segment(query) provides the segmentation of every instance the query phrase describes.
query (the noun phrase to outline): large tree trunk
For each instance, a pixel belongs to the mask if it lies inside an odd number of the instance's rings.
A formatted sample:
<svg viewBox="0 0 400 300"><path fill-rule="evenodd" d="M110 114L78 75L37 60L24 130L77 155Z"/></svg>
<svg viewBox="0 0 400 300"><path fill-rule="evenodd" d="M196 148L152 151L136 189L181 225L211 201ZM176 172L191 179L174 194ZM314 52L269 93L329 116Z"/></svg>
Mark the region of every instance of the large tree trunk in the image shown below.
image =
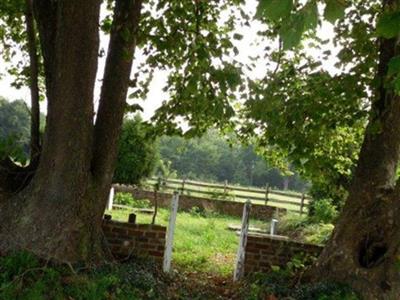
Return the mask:
<svg viewBox="0 0 400 300"><path fill-rule="evenodd" d="M107 253L101 228L102 216L111 182L112 174L114 170L114 154L109 148L93 151L96 147L106 144L102 139L108 139L97 128L100 121L110 124L107 129L118 135L123 113L135 43L135 38L121 42L123 30L136 33L141 5L139 0L117 0L114 13L114 21L109 50L109 54L112 58L107 59L99 113L95 130L94 121L93 92L96 75L99 38L98 32L100 0L36 0L34 4L39 31L46 75L46 93L48 101L48 110L45 135L38 168L30 184L23 190L4 200L0 200L0 215L2 222L0 229L0 253L18 249L27 249L41 256L63 262L100 262ZM118 86L106 83L110 76L123 83ZM100 117L106 101L108 117ZM118 136L113 138L111 146L116 145ZM105 89L120 88L104 92ZM111 151L109 157L105 151ZM111 122L115 116L116 121Z"/></svg>
<svg viewBox="0 0 400 300"><path fill-rule="evenodd" d="M376 91L375 100L372 106L370 121L366 131L364 142L360 154L358 164L343 212L331 238L311 272L312 277L317 280L333 280L349 284L366 299L399 299L400 295L400 185L395 183L396 172L400 156L400 97L388 89L385 79L390 59L399 54L397 43L395 39L386 40L382 39L380 43L380 53L377 77L381 83ZM389 10L394 1L384 1L385 8Z"/></svg>

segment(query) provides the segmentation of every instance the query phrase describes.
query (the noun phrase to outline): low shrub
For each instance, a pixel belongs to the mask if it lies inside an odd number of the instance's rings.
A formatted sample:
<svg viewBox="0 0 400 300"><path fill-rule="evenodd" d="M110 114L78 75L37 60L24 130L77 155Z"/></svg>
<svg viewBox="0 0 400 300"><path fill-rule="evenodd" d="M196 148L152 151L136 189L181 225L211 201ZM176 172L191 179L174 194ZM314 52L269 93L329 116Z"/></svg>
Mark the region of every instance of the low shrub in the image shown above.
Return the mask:
<svg viewBox="0 0 400 300"><path fill-rule="evenodd" d="M288 212L287 214L280 218L279 223L279 230L280 234L288 234L303 229L309 223L308 219L306 215L301 215L296 213L292 213Z"/></svg>
<svg viewBox="0 0 400 300"><path fill-rule="evenodd" d="M338 212L335 206L332 201L333 200L327 199L321 199L316 201L312 204L313 208L313 212L311 216L309 218L311 223L323 223L325 224L334 223L334 222L338 216Z"/></svg>
<svg viewBox="0 0 400 300"><path fill-rule="evenodd" d="M117 204L125 205L130 206L137 208L150 208L152 205L150 201L145 199L136 199L129 193L116 193L114 197L114 202Z"/></svg>
<svg viewBox="0 0 400 300"><path fill-rule="evenodd" d="M331 235L334 228L334 224L310 224L303 229L302 234L304 238L305 242L316 244L320 244L322 245L326 243L329 239Z"/></svg>
<svg viewBox="0 0 400 300"><path fill-rule="evenodd" d="M189 212L192 216L201 217L206 217L207 215L207 214L204 208L202 207L193 206L189 211Z"/></svg>
<svg viewBox="0 0 400 300"><path fill-rule="evenodd" d="M214 200L234 200L234 195L230 194L232 193L222 191L218 189L212 189L208 191L212 192L211 193L210 197Z"/></svg>
<svg viewBox="0 0 400 300"><path fill-rule="evenodd" d="M292 213L289 213L281 218L278 226L279 234L286 235L293 239L298 240L304 242L316 244L325 244L329 239L334 228L334 224L321 222L316 223L317 220L305 215L301 215Z"/></svg>

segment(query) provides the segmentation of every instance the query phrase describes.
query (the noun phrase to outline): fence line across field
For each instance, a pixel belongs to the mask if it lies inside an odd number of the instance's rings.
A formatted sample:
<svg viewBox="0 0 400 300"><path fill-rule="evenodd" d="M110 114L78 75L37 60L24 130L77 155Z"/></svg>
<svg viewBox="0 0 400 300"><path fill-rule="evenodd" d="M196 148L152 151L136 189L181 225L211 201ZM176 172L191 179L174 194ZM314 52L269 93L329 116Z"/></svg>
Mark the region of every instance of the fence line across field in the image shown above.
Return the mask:
<svg viewBox="0 0 400 300"><path fill-rule="evenodd" d="M193 181L185 179L181 180L177 179L169 179L153 177L147 181L147 185L153 185L158 182L161 183L160 189L169 191L179 190L182 194L186 194L194 196L205 197L215 196L217 198L225 198L226 200L239 201L249 199L252 201L257 201L262 202L265 204L278 204L289 205L298 207L298 209L287 209L291 211L303 213L307 207L309 202L313 198L303 193L287 192L272 190L267 183L265 189L249 187L250 188L228 185L226 180L224 184L217 184ZM286 199L280 199L283 195ZM199 190L195 188L199 186ZM247 193L244 196L243 193Z"/></svg>
<svg viewBox="0 0 400 300"><path fill-rule="evenodd" d="M244 187L232 185L224 184L220 184L201 182L184 179L169 179L161 178L162 182L170 183L180 185L185 184L183 185L188 185L201 187L208 188L222 189L234 191L240 191L254 193L261 193L265 194L265 189L250 187ZM273 194L296 198L300 198L302 194L301 193L284 191L270 189L269 192ZM159 179L157 177L153 177L148 181L158 181ZM311 196L305 195L305 200L312 200Z"/></svg>

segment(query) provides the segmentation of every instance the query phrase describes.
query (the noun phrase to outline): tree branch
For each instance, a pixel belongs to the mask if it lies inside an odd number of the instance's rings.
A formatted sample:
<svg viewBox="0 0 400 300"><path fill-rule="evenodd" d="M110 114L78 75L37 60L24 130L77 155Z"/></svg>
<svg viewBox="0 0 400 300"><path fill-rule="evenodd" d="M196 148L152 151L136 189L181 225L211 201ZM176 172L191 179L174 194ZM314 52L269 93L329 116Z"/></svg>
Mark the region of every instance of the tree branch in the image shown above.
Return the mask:
<svg viewBox="0 0 400 300"><path fill-rule="evenodd" d="M31 132L30 147L31 163L36 164L39 155L40 149L40 140L39 136L40 120L39 92L38 81L38 58L36 46L36 38L34 22L33 15L33 4L32 0L26 0L26 7L25 18L27 34L27 43L30 60L30 65L29 82L31 97Z"/></svg>
<svg viewBox="0 0 400 300"><path fill-rule="evenodd" d="M120 133L124 112L134 52L136 45L138 26L140 17L142 0L116 0L116 4L114 10L114 16L104 74L103 83L101 91L100 102L95 125L92 170L97 180L108 187L111 183L114 170L117 151L118 140Z"/></svg>
<svg viewBox="0 0 400 300"><path fill-rule="evenodd" d="M34 16L36 21L40 38L40 42L43 58L44 69L45 73L46 89L46 96L49 101L51 97L51 90L52 75L54 72L55 54L55 50L57 27L57 10L58 2L50 0L34 0L33 3Z"/></svg>

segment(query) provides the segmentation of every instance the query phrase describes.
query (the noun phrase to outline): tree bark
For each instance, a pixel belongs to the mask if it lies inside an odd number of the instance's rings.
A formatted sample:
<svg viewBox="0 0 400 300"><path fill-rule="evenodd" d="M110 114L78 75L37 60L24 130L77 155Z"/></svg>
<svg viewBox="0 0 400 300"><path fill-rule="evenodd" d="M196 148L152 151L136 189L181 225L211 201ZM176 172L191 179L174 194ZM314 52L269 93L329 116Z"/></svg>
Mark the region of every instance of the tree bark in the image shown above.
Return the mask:
<svg viewBox="0 0 400 300"><path fill-rule="evenodd" d="M375 100L372 106L370 120L367 128L358 163L343 212L336 226L332 237L329 241L311 272L312 278L339 281L350 285L366 299L398 299L400 292L400 273L398 268L400 251L400 184L395 182L396 172L400 158L400 97L387 88L386 77L389 60L400 53L398 48L396 39L381 39L379 62L377 74L380 84L375 93ZM397 1L384 1L384 8L389 11Z"/></svg>

